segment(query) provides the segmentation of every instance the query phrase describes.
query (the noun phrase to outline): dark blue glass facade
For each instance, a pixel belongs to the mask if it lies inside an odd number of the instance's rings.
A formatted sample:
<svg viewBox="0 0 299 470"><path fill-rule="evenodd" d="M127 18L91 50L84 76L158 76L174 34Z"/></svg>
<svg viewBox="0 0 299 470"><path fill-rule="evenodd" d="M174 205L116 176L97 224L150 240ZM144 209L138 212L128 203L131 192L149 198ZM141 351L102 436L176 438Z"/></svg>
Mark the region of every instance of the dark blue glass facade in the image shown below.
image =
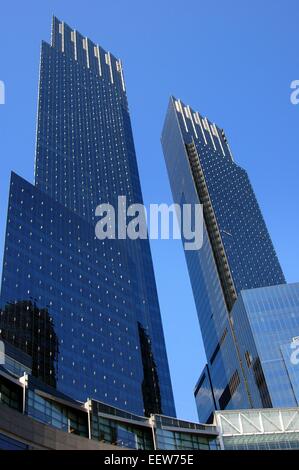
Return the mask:
<svg viewBox="0 0 299 470"><path fill-rule="evenodd" d="M244 370L244 362L231 316L232 309L241 290L284 284L285 279L247 174L233 159L224 131L175 98L171 98L164 125L162 136L162 145L174 200L178 204L202 204L204 216L203 237L203 247L197 251L185 251L186 258L208 363L197 384L195 392L200 422L209 421L213 409L230 409L249 408L255 406Z"/></svg>
<svg viewBox="0 0 299 470"><path fill-rule="evenodd" d="M42 43L38 111L35 186L12 173L8 214L1 297L0 331L3 338L32 357L32 374L73 399L85 401L87 396L141 415L156 412L175 416L175 411L163 332L150 250L148 240L98 240L95 236L95 209L101 203L116 204L118 196L127 196L127 204L142 203L142 198L121 62L54 17L51 44Z"/></svg>
<svg viewBox="0 0 299 470"><path fill-rule="evenodd" d="M232 311L232 316L241 354L244 361L244 370L246 379L250 386L252 400L255 408L268 407L280 408L299 406L299 284L297 283L242 291Z"/></svg>
<svg viewBox="0 0 299 470"><path fill-rule="evenodd" d="M127 204L142 203L142 197L122 67L122 62L54 17L52 35L52 45L42 42L39 93L35 178L35 185L54 199L86 220L95 222L95 209L101 203L108 203L116 205L118 196L122 195L127 197Z"/></svg>

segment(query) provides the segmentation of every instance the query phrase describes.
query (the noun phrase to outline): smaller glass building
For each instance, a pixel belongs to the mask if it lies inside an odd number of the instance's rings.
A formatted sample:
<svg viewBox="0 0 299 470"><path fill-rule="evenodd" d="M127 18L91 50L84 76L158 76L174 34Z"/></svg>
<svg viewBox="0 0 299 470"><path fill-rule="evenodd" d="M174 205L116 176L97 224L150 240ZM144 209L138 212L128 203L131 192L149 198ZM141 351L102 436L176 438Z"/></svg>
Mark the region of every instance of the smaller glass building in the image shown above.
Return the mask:
<svg viewBox="0 0 299 470"><path fill-rule="evenodd" d="M206 425L188 422L174 418L165 417L156 414L152 419L154 424L156 444L156 449L163 450L216 450L220 449L218 439L216 439L217 431L216 427L212 425Z"/></svg>
<svg viewBox="0 0 299 470"><path fill-rule="evenodd" d="M254 408L265 407L290 407L299 406L299 283L295 283L242 291L232 311L232 318L241 356L245 378L249 387Z"/></svg>
<svg viewBox="0 0 299 470"><path fill-rule="evenodd" d="M242 406L238 408L271 408L294 407L299 406L299 283L242 290L231 312L231 321L237 345L244 381L250 393L251 406ZM215 386L207 365L195 387L195 396L199 414L211 417L212 409L234 409L233 404L229 399L233 390L238 391L238 381L236 377L229 383L227 388L223 393L227 395L226 405L218 400L214 393Z"/></svg>

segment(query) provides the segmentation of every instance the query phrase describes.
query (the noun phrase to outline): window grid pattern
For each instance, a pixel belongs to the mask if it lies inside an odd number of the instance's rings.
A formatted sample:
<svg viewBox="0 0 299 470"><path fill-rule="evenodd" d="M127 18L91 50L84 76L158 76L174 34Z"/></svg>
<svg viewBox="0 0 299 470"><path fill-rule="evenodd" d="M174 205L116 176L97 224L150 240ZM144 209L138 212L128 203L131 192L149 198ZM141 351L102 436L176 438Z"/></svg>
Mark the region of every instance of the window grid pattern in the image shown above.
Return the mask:
<svg viewBox="0 0 299 470"><path fill-rule="evenodd" d="M156 412L175 415L175 410L159 306L150 249L148 240L95 240L95 208L102 202L115 205L118 196L127 196L127 204L143 202L121 64L113 55L107 53L64 23L54 17L51 44L42 42L39 93L35 174L35 187L12 173L2 285L0 327L1 335L31 356L33 361L33 374L74 399L85 400L87 396L141 415Z"/></svg>

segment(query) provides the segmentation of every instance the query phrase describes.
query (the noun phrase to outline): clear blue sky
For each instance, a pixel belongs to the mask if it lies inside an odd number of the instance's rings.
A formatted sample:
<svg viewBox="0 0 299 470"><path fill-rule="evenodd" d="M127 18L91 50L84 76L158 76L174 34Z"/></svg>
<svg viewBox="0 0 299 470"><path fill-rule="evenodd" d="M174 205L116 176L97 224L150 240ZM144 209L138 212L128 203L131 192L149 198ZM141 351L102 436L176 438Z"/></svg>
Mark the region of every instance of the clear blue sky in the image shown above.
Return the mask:
<svg viewBox="0 0 299 470"><path fill-rule="evenodd" d="M299 0L213 0L150 0L90 0L82 2L70 0L15 1L1 3L0 20L0 79L6 84L6 104L0 107L0 152L1 156L0 213L0 243L1 257L3 249L10 171L13 170L30 181L33 179L39 52L41 39L49 40L52 13L123 59L130 108L142 185L145 202L171 202L172 198L160 144L160 135L169 95L177 96L225 129L236 161L248 171L288 281L298 281L299 249L298 239L299 167L299 107L290 104L290 82L299 78L298 32ZM187 419L197 419L193 395L193 387L205 362L200 332L181 241L155 241L151 244L178 416Z"/></svg>

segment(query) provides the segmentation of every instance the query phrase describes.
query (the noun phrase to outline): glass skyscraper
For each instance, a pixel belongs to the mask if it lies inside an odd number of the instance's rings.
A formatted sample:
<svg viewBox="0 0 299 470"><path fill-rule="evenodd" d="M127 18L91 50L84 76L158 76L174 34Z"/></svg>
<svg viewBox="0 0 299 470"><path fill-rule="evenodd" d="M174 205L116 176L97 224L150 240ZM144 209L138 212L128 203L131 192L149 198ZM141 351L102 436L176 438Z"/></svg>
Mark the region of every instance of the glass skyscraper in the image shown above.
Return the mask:
<svg viewBox="0 0 299 470"><path fill-rule="evenodd" d="M199 251L185 251L186 258L208 363L201 375L195 389L195 394L200 421L211 422L214 410L252 408L264 406L284 406L294 406L290 383L283 400L276 400L270 385L271 380L264 367L267 361L265 349L257 347L264 341L257 327L255 331L251 323L249 308L241 308L242 301L251 295L257 297L280 296L281 289L286 288L284 276L246 171L235 163L223 130L175 98L171 98L162 134L162 144L174 200L179 204L202 204L204 213L203 246ZM281 318L266 331L270 343L275 328L277 350L283 342L291 342L292 337L299 335L299 319L297 307L288 308L288 301L284 298L284 311L279 312L276 302L270 301L268 320L272 314ZM289 321L285 319L289 326L287 337L283 317L286 310L289 311ZM245 338L252 343L245 351ZM285 369L280 375L286 375Z"/></svg>
<svg viewBox="0 0 299 470"><path fill-rule="evenodd" d="M278 408L299 406L299 283L273 286L242 291L233 308L232 315L236 336L238 340L241 356L245 358L244 363L245 377L249 385L253 402L256 407L273 407Z"/></svg>
<svg viewBox="0 0 299 470"><path fill-rule="evenodd" d="M121 61L54 17L51 44L42 42L39 89L37 135L34 185L13 173L11 178L1 296L0 337L32 357L32 374L50 386L76 400L84 401L89 397L137 414L161 413L174 416L175 410L151 255L148 240L98 240L95 235L95 208L102 203L117 204L118 196L127 196L127 204L143 203Z"/></svg>

